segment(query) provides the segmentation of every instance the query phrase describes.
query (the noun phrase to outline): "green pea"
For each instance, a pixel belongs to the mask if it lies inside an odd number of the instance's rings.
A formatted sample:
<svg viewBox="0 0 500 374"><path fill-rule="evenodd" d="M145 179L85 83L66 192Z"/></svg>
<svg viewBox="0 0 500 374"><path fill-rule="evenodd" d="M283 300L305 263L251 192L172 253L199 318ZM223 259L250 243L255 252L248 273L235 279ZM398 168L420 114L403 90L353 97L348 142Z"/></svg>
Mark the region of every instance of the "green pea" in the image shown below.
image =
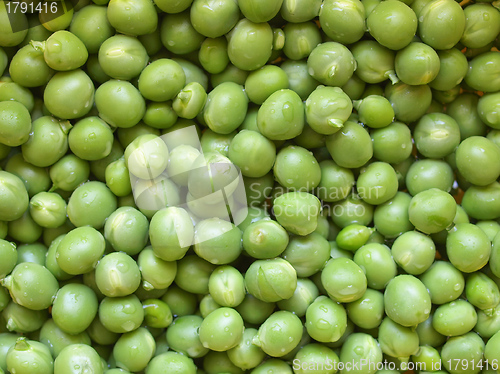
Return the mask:
<svg viewBox="0 0 500 374"><path fill-rule="evenodd" d="M334 134L330 135L326 138L326 146L334 162L341 167L353 169L352 168L362 167L373 155L373 147L369 133L359 124L351 121L346 121L342 129ZM347 148L351 151L346 152Z"/></svg>
<svg viewBox="0 0 500 374"><path fill-rule="evenodd" d="M5 370L7 370L6 357L7 353L12 346L16 343L16 341L19 337L18 335L10 333L7 333L3 332L5 333L0 333L0 353L1 351L0 360L0 369Z"/></svg>
<svg viewBox="0 0 500 374"><path fill-rule="evenodd" d="M54 71L48 66L43 57L43 51L37 50L32 45L27 45L20 49L19 49L13 57L9 66L9 73L13 81L25 87L37 87L46 84L50 79Z"/></svg>
<svg viewBox="0 0 500 374"><path fill-rule="evenodd" d="M385 317L380 326L378 334L378 339L382 352L392 357L396 357L402 363L408 362L410 356L416 354L419 349L419 340L417 332L413 331L411 328L403 326L395 322L389 317Z"/></svg>
<svg viewBox="0 0 500 374"><path fill-rule="evenodd" d="M351 191L354 184L354 175L350 169L338 166L334 161L330 160L320 161L319 165L321 170L321 179L316 189L316 194L321 201L332 202L340 201L346 198Z"/></svg>
<svg viewBox="0 0 500 374"><path fill-rule="evenodd" d="M295 61L291 60L286 60L279 66L284 70L288 77L289 84L289 88L293 91L297 93L302 100L306 100L307 98L314 90L320 83L315 79L308 73L307 62L306 60Z"/></svg>
<svg viewBox="0 0 500 374"><path fill-rule="evenodd" d="M69 27L73 17L75 9L70 3L63 0L59 3L58 1L55 9L46 8L42 9L42 11L38 13L39 22L48 30L53 32L65 29Z"/></svg>
<svg viewBox="0 0 500 374"><path fill-rule="evenodd" d="M307 122L312 129L320 134L329 135L333 134L340 130L352 112L352 104L350 99L340 87L334 87L318 86L308 97L305 104L306 118Z"/></svg>
<svg viewBox="0 0 500 374"><path fill-rule="evenodd" d="M438 232L448 227L453 221L456 211L456 202L450 194L436 188L432 188L419 193L412 198L409 208L409 218L411 223L419 230L425 233L429 234Z"/></svg>
<svg viewBox="0 0 500 374"><path fill-rule="evenodd" d="M48 314L47 310L32 310L22 306L14 302L10 302L2 311L2 316L5 321L6 330L22 333L27 333L39 330L48 318Z"/></svg>
<svg viewBox="0 0 500 374"><path fill-rule="evenodd" d="M167 14L163 19L160 30L161 40L166 49L175 54L180 55L186 54L197 50L205 38L202 34L198 33L193 26L190 20L190 12L189 10L173 14Z"/></svg>
<svg viewBox="0 0 500 374"><path fill-rule="evenodd" d="M391 249L395 262L400 266L408 273L414 275L418 275L423 273L433 264L436 250L434 242L427 236L416 231L408 231L396 239ZM437 284L442 285L442 283Z"/></svg>
<svg viewBox="0 0 500 374"><path fill-rule="evenodd" d="M103 41L98 50L98 62L105 74L114 79L118 79L129 80L138 76L148 63L149 57L145 48L137 38L132 36L118 34L110 37Z"/></svg>
<svg viewBox="0 0 500 374"><path fill-rule="evenodd" d="M307 278L297 278L297 286L292 297L288 299L278 301L278 307L282 310L286 310L291 312L295 314L300 317L302 317L305 315L308 308L319 295L318 289L314 283L309 279Z"/></svg>
<svg viewBox="0 0 500 374"><path fill-rule="evenodd" d="M350 320L351 320L358 326L365 329L372 329L378 327L382 321L384 314L384 299L383 294L379 291L367 289L363 296L359 299L346 305L346 310Z"/></svg>
<svg viewBox="0 0 500 374"><path fill-rule="evenodd" d="M272 140L285 140L293 138L301 133L304 126L305 119L304 110L304 106L299 96L293 91L289 89L282 89L271 94L263 103L258 112L257 119L257 123L259 130L263 135Z"/></svg>
<svg viewBox="0 0 500 374"><path fill-rule="evenodd" d="M474 58L469 63L469 69L465 78L465 83L473 89L487 93L488 92L497 92L500 88L500 76L497 67L500 60L500 52L496 51L492 51L481 54Z"/></svg>
<svg viewBox="0 0 500 374"><path fill-rule="evenodd" d="M255 70L265 65L271 56L272 51L273 35L271 27L267 22L255 23L248 19L243 18L235 25L230 34L228 42L228 57L232 64L241 69L250 71Z"/></svg>
<svg viewBox="0 0 500 374"><path fill-rule="evenodd" d="M316 187L319 183L321 176L321 170L317 161L310 151L298 146L289 146L280 150L276 158L273 169L276 180L283 186L292 190L309 191Z"/></svg>
<svg viewBox="0 0 500 374"><path fill-rule="evenodd" d="M485 134L487 126L480 119L477 108L479 98L480 97L473 93L463 93L459 95L447 106L446 111L449 116L453 117L459 126L462 140L471 136L481 136Z"/></svg>
<svg viewBox="0 0 500 374"><path fill-rule="evenodd" d="M334 300L341 302L351 302L360 298L366 290L367 284L367 278L361 268L354 261L347 258L336 258L328 261L321 274L321 282L328 293Z"/></svg>
<svg viewBox="0 0 500 374"><path fill-rule="evenodd" d="M192 360L188 357L176 352L166 352L152 358L148 365L147 372L154 373L160 373L163 371L174 374L179 374L183 373L188 374L197 374L197 368Z"/></svg>
<svg viewBox="0 0 500 374"><path fill-rule="evenodd" d="M280 224L273 220L265 218L252 223L243 231L243 248L249 255L257 259L273 258L280 255L286 248L289 242L289 237L285 229Z"/></svg>
<svg viewBox="0 0 500 374"><path fill-rule="evenodd" d="M81 117L88 113L92 108L94 101L94 84L88 75L80 69L77 69L69 71L56 73L49 81L45 87L43 97L47 110L55 116L64 119L73 119Z"/></svg>
<svg viewBox="0 0 500 374"><path fill-rule="evenodd" d="M177 264L177 273L175 279L175 283L181 288L189 292L199 294L207 294L209 289L208 285L210 276L215 268L214 265L195 255L189 255L182 258ZM196 281L192 282L194 278Z"/></svg>
<svg viewBox="0 0 500 374"><path fill-rule="evenodd" d="M461 223L456 225L448 234L446 241L446 252L451 263L459 270L463 272L470 273L478 270L485 266L488 261L491 251L491 243L483 230L473 224L467 223Z"/></svg>
<svg viewBox="0 0 500 374"><path fill-rule="evenodd" d="M3 260L0 266L0 279L5 278L14 268L17 263L18 253L16 249L16 243L5 241L7 240L0 239L0 255Z"/></svg>
<svg viewBox="0 0 500 374"><path fill-rule="evenodd" d="M158 16L152 1L148 0L143 0L136 2L126 2L114 0L110 0L108 4L107 16L110 24L120 33L137 36L151 33L156 29L158 22Z"/></svg>
<svg viewBox="0 0 500 374"><path fill-rule="evenodd" d="M141 327L133 331L128 332L122 335L115 344L113 348L113 355L116 361L116 365L119 367L129 371L139 371L144 370L153 356L156 346L155 341L151 333L146 328Z"/></svg>
<svg viewBox="0 0 500 374"><path fill-rule="evenodd" d="M158 211L151 220L149 232L152 247L155 254L164 261L171 261L181 259L185 254L193 242L194 234L194 226L188 213L184 209L175 207L168 207Z"/></svg>
<svg viewBox="0 0 500 374"><path fill-rule="evenodd" d="M354 252L366 243L369 237L374 230L362 225L356 224L352 224L343 228L338 234L336 238L336 243L341 249L348 250Z"/></svg>
<svg viewBox="0 0 500 374"><path fill-rule="evenodd" d="M178 116L182 118L192 119L196 117L202 110L205 104L207 98L207 94L202 86L197 82L190 82L179 92L173 102L172 106Z"/></svg>
<svg viewBox="0 0 500 374"><path fill-rule="evenodd" d="M106 168L105 174L106 184L113 194L119 197L129 196L132 192L132 189L130 181L130 177L128 168L126 167L126 163L124 157L110 163Z"/></svg>
<svg viewBox="0 0 500 374"><path fill-rule="evenodd" d="M120 297L129 295L136 291L140 284L141 280L141 276L139 268L136 262L127 254L119 252L116 252L105 255L102 259L99 260L95 271L96 283L99 289L105 296L112 297Z"/></svg>
<svg viewBox="0 0 500 374"><path fill-rule="evenodd" d="M161 300L157 299L147 299L143 301L144 317L144 321L146 326L154 328L165 328L169 326L172 322L173 318L172 313L168 304Z"/></svg>
<svg viewBox="0 0 500 374"><path fill-rule="evenodd" d="M23 104L15 101L1 101L0 106L1 113L0 120L0 127L1 133L0 138L0 142L5 145L12 147L19 146L27 142L32 131L31 118L29 111Z"/></svg>
<svg viewBox="0 0 500 374"><path fill-rule="evenodd" d="M139 269L141 273L144 288L149 289L165 289L171 285L177 272L177 263L173 262L165 261L155 256L151 247L147 247L140 251L139 256L137 261Z"/></svg>
<svg viewBox="0 0 500 374"><path fill-rule="evenodd" d="M365 9L361 1L353 0L348 1L330 0L323 4L319 13L319 18L322 28L326 35L334 41L345 44L351 44L359 40L364 35L365 29Z"/></svg>
<svg viewBox="0 0 500 374"><path fill-rule="evenodd" d="M91 161L101 159L109 155L111 151L113 140L113 135L112 131L108 125L98 117L87 117L77 122L71 130L68 137L69 146L72 152L78 157L82 159Z"/></svg>
<svg viewBox="0 0 500 374"><path fill-rule="evenodd" d="M480 336L486 339L489 339L499 331L500 331L500 327L499 322L500 312L496 309L493 311L485 310L487 311L479 310L477 312L477 321L476 325L474 329Z"/></svg>
<svg viewBox="0 0 500 374"><path fill-rule="evenodd" d="M216 303L212 296L209 294L207 295L206 295L200 300L199 305L199 312L204 319L208 314L221 307L222 306L217 303Z"/></svg>
<svg viewBox="0 0 500 374"><path fill-rule="evenodd" d="M315 196L306 192L300 191L284 193L274 200L273 210L277 220L286 230L298 235L307 235L313 232L317 227L317 222L321 206L319 199Z"/></svg>
<svg viewBox="0 0 500 374"><path fill-rule="evenodd" d="M258 333L253 340L253 344L258 346L267 354L273 357L282 357L294 349L299 343L302 337L303 330L301 321L297 316L287 311L279 311L272 314L260 327Z"/></svg>
<svg viewBox="0 0 500 374"><path fill-rule="evenodd" d="M382 82L388 79L390 79L392 83L397 83L400 79L396 76L394 63L395 57L395 53L391 50L372 40L362 40L351 46L351 51L357 63L355 74L365 82L373 84Z"/></svg>
<svg viewBox="0 0 500 374"><path fill-rule="evenodd" d="M416 161L409 169L406 178L406 184L410 193L413 195L431 188L437 188L447 192L451 190L454 180L453 171L448 163L440 160L428 159L424 159Z"/></svg>
<svg viewBox="0 0 500 374"><path fill-rule="evenodd" d="M64 286L57 292L52 309L52 317L56 325L63 331L70 334L76 335L81 333L87 329L97 314L98 302L96 295L90 288L84 285L71 283Z"/></svg>
<svg viewBox="0 0 500 374"><path fill-rule="evenodd" d="M293 60L299 60L308 57L311 52L321 41L321 35L317 26L314 22L308 21L310 22L294 23L287 23L283 29L285 39L285 43L283 49L284 54L289 58Z"/></svg>
<svg viewBox="0 0 500 374"><path fill-rule="evenodd" d="M57 357L54 361L54 374L71 373L78 373L78 371L83 366L93 371L97 374L103 373L103 365L99 355L93 347L85 344L73 344L64 348L63 348Z"/></svg>
<svg viewBox="0 0 500 374"><path fill-rule="evenodd" d="M367 17L367 26L370 33L381 45L394 50L400 50L410 43L417 30L417 17L411 8L407 5L403 3L388 3L380 2Z"/></svg>
<svg viewBox="0 0 500 374"><path fill-rule="evenodd" d="M467 24L466 17L462 8L458 3L446 0L433 1L424 6L419 13L418 34L424 43L435 49L444 50L454 47L463 38L463 34Z"/></svg>
<svg viewBox="0 0 500 374"><path fill-rule="evenodd" d="M366 82L365 82L358 77L358 75L354 74L349 80L348 82L341 87L344 92L349 96L351 100L357 100L361 98L366 87Z"/></svg>
<svg viewBox="0 0 500 374"><path fill-rule="evenodd" d="M45 255L45 261L44 266L59 280L64 280L68 279L72 277L72 275L67 273L61 269L56 259L57 249L65 234L62 234L55 237L50 243L48 250Z"/></svg>
<svg viewBox="0 0 500 374"><path fill-rule="evenodd" d="M74 155L70 154L65 156L64 156L51 166L49 172L50 178L55 188L65 191L72 191L80 184L88 180L90 171L89 165L87 161L82 160Z"/></svg>
<svg viewBox="0 0 500 374"><path fill-rule="evenodd" d="M339 340L346 330L347 320L347 315L343 306L339 303L333 301L329 298L325 296L319 296L314 301L307 309L306 314L306 321L305 326L309 335L314 339L321 342L334 342Z"/></svg>
<svg viewBox="0 0 500 374"><path fill-rule="evenodd" d="M468 302L481 310L490 311L500 303L500 292L495 282L485 274L480 272L476 272L469 275L466 280L466 286L465 291Z"/></svg>
<svg viewBox="0 0 500 374"><path fill-rule="evenodd" d="M390 101L395 113L395 119L406 123L416 121L425 114L431 103L432 99L432 93L430 87L427 85L417 85L419 86L408 85L402 82L394 84L387 84L385 88L385 96Z"/></svg>
<svg viewBox="0 0 500 374"><path fill-rule="evenodd" d="M190 19L194 29L201 34L210 38L214 38L222 36L230 31L236 24L239 18L238 3L235 1L213 2L205 3L199 0L193 2L190 11Z"/></svg>
<svg viewBox="0 0 500 374"><path fill-rule="evenodd" d="M365 333L356 332L349 335L346 339L340 350L340 354L339 357L341 362L350 364L350 372L358 374L364 373L365 374L375 374L377 371L377 367L382 362L383 356L382 351L377 341L372 336Z"/></svg>
<svg viewBox="0 0 500 374"><path fill-rule="evenodd" d="M88 225L98 229L102 228L107 217L116 210L117 205L116 198L106 186L103 182L91 181L81 185L74 190L69 200L67 208L67 213L70 220L77 227Z"/></svg>
<svg viewBox="0 0 500 374"><path fill-rule="evenodd" d="M357 223L363 225L367 225L373 220L373 206L367 203L356 194L350 194L347 198L331 206L330 213L333 223L342 228L348 226L346 225Z"/></svg>
<svg viewBox="0 0 500 374"><path fill-rule="evenodd" d="M297 275L296 271L289 262L281 258L264 260L257 260L252 263L245 274L245 284L248 292L260 300L267 302L275 302L281 300L290 298L294 293L297 281Z"/></svg>
<svg viewBox="0 0 500 374"><path fill-rule="evenodd" d="M450 48L452 49L437 51L440 62L440 67L439 72L433 81L429 83L429 86L434 89L444 91L454 88L456 85L461 83L467 72L468 68L467 60L458 48ZM446 0L445 0L440 3L450 3Z"/></svg>
<svg viewBox="0 0 500 374"><path fill-rule="evenodd" d="M215 351L226 351L237 346L243 335L244 326L243 324L243 320L237 311L232 308L223 307L215 310L206 317L201 324L199 330L199 336L203 346Z"/></svg>
<svg viewBox="0 0 500 374"><path fill-rule="evenodd" d="M313 49L308 58L307 61L308 70L311 76L316 79L324 85L340 87L347 83L353 74L356 66L356 61L348 48L341 44L336 42L326 42L320 44Z"/></svg>
<svg viewBox="0 0 500 374"><path fill-rule="evenodd" d="M246 114L248 105L248 99L244 91L242 86L232 82L224 82L215 87L208 95L206 103L202 113L207 126L214 132L222 134L229 134L242 124Z"/></svg>
<svg viewBox="0 0 500 374"><path fill-rule="evenodd" d="M489 185L483 187L479 186L472 186L466 190L461 204L469 216L478 219L494 219L499 218L499 215L496 204L497 200L497 195L500 194L500 185L498 182L494 182Z"/></svg>
<svg viewBox="0 0 500 374"><path fill-rule="evenodd" d="M35 367L38 373L47 374L54 372L54 361L48 348L43 344L34 340L30 340L25 337L19 337L7 352L6 359L6 367L9 372L13 372L21 374L28 373L31 371L30 367Z"/></svg>
<svg viewBox="0 0 500 374"><path fill-rule="evenodd" d="M70 26L69 31L78 37L84 44L89 53L97 53L101 44L107 39L112 36L114 31L107 18L107 8L102 6L94 5L87 5L74 14Z"/></svg>
<svg viewBox="0 0 500 374"><path fill-rule="evenodd" d="M68 133L73 126L67 121L57 120L55 117L43 116L32 122L32 131L28 141L22 145L22 151L24 159L28 162L39 167L45 167L50 166L62 158L68 149ZM47 151L48 148L52 151Z"/></svg>
<svg viewBox="0 0 500 374"><path fill-rule="evenodd" d="M242 248L241 237L242 239L242 232L234 224L218 218L212 218L201 221L195 226L194 241L194 250L197 255L213 264L226 264L235 260L241 252ZM220 245L224 245L225 251L221 254L220 249Z"/></svg>
<svg viewBox="0 0 500 374"><path fill-rule="evenodd" d="M305 236L299 236L291 238L286 249L282 254L283 258L290 263L297 273L297 277L308 277L316 273L322 269L330 258L330 246L328 242L324 237L317 233L314 232ZM314 259L310 257L312 253L314 255Z"/></svg>
<svg viewBox="0 0 500 374"><path fill-rule="evenodd" d="M499 26L500 19L490 3L481 3L479 4L471 4L472 6L465 7L463 11L465 18L465 28L461 36L460 41L463 45L469 48L479 48L484 46L493 41L500 31Z"/></svg>
<svg viewBox="0 0 500 374"><path fill-rule="evenodd" d="M124 333L135 330L140 326L144 319L144 312L140 301L137 296L133 295L122 297L115 297L111 298L107 297L102 300L99 306L98 314L101 324L111 332L120 333Z"/></svg>
<svg viewBox="0 0 500 374"><path fill-rule="evenodd" d="M56 256L57 262L61 269L69 274L84 274L94 269L104 252L105 248L105 240L101 233L91 227L86 226L72 229L62 240L57 247Z"/></svg>
<svg viewBox="0 0 500 374"><path fill-rule="evenodd" d="M57 71L70 71L81 67L87 60L88 56L88 52L84 43L74 34L65 30L59 30L50 35L44 42L30 42L34 48L43 51L45 61L49 67Z"/></svg>
<svg viewBox="0 0 500 374"><path fill-rule="evenodd" d="M461 299L459 299L439 306L434 313L433 326L439 333L449 336L457 336L465 334L473 329L477 321L477 314L473 305L466 301Z"/></svg>
<svg viewBox="0 0 500 374"><path fill-rule="evenodd" d="M43 229L33 220L28 210L26 210L24 214L19 219L8 222L8 231L10 236L15 240L20 242L29 243L34 243L39 239L42 234Z"/></svg>
<svg viewBox="0 0 500 374"><path fill-rule="evenodd" d="M418 365L424 370L433 370L441 367L441 358L438 350L433 347L422 345L421 344L417 353L411 356L411 361Z"/></svg>
<svg viewBox="0 0 500 374"><path fill-rule="evenodd" d="M223 72L229 63L229 59L227 49L228 43L225 37L221 36L216 38L206 38L201 45L198 56L199 61L204 70L211 74L217 74Z"/></svg>
<svg viewBox="0 0 500 374"><path fill-rule="evenodd" d="M389 101L382 96L376 95L370 95L359 101L354 101L354 106L359 114L359 121L372 128L382 128L391 124L394 119L394 111Z"/></svg>
<svg viewBox="0 0 500 374"><path fill-rule="evenodd" d="M137 124L144 115L146 110L145 102L140 93L131 83L125 81L109 80L100 86L96 91L96 95L95 102L101 118L113 127L129 128Z"/></svg>
<svg viewBox="0 0 500 374"><path fill-rule="evenodd" d="M1 284L9 290L12 298L16 303L33 310L42 310L48 308L52 303L59 286L57 280L48 269L41 265L34 263L23 262L17 265L12 271L10 275L2 279Z"/></svg>
<svg viewBox="0 0 500 374"><path fill-rule="evenodd" d="M419 337L419 341L420 345L428 345L434 347L441 347L446 340L446 336L442 335L435 330L432 325L433 318L434 314L432 312L428 319L423 322L419 324L415 330Z"/></svg>
<svg viewBox="0 0 500 374"><path fill-rule="evenodd" d="M257 334L258 330L251 328L246 328L243 333L242 339L238 345L227 351L227 355L230 361L239 368L246 370L254 368L262 362L266 354L258 347L252 344L252 341ZM204 365L206 365L206 358Z"/></svg>
<svg viewBox="0 0 500 374"><path fill-rule="evenodd" d="M30 201L30 215L37 224L43 227L52 228L56 228L62 225L66 220L66 202L58 194L50 192L40 192L32 197Z"/></svg>
<svg viewBox="0 0 500 374"><path fill-rule="evenodd" d="M456 160L458 170L467 181L479 186L485 186L494 182L500 174L500 162L496 161L500 159L500 149L490 140L486 138L478 136L471 136L461 142L456 151ZM487 168L477 168L478 164L487 165Z"/></svg>
<svg viewBox="0 0 500 374"><path fill-rule="evenodd" d="M186 315L175 319L171 325L167 329L166 334L167 342L173 350L180 353L194 358L203 356L208 353L209 349L204 347L200 341L199 332L203 320L200 316L192 315Z"/></svg>
<svg viewBox="0 0 500 374"><path fill-rule="evenodd" d="M373 162L365 168L361 169L357 182L357 190L360 197L366 202L373 205L378 205L384 203L392 198L396 195L398 188L398 184L396 172L394 170L389 164L381 162Z"/></svg>
<svg viewBox="0 0 500 374"><path fill-rule="evenodd" d="M287 89L289 86L288 78L284 70L277 66L271 65L267 65L249 73L245 81L245 91L248 96L249 100L257 104L261 104L273 93L281 89Z"/></svg>
<svg viewBox="0 0 500 374"><path fill-rule="evenodd" d="M31 112L33 111L34 107L34 98L33 94L29 89L11 81L9 77L9 81L5 82L2 81L0 85L0 97L1 101L16 101L22 104Z"/></svg>
<svg viewBox="0 0 500 374"><path fill-rule="evenodd" d="M220 266L214 270L214 272L210 276L208 286L210 294L218 304L224 307L230 307L234 308L242 302L245 296L245 286L244 279L240 272L235 268L231 266Z"/></svg>
<svg viewBox="0 0 500 374"><path fill-rule="evenodd" d="M411 275L399 275L392 279L388 284L384 293L384 301L386 314L395 322L408 327L417 325L428 318L431 310L431 298L424 284L417 278Z"/></svg>
<svg viewBox="0 0 500 374"><path fill-rule="evenodd" d="M65 332L60 329L55 323L52 319L48 319L43 325L40 330L39 341L44 344L48 347L52 355L55 359L59 354L63 348L73 344L82 344L91 345L91 340L86 331L76 335L72 335Z"/></svg>
<svg viewBox="0 0 500 374"><path fill-rule="evenodd" d="M394 197L386 202L377 206L374 212L374 226L385 238L395 238L408 231L414 228L412 224L409 220L408 210L411 200L411 196L405 192L398 191Z"/></svg>
<svg viewBox="0 0 500 374"><path fill-rule="evenodd" d="M15 46L21 43L25 37L27 33L28 27L28 21L26 15L20 10L22 9L17 9L10 11L3 2L0 8L0 14L2 27L0 29L0 36L1 34L0 43L0 47L10 47ZM16 25L16 31L12 30L12 25Z"/></svg>

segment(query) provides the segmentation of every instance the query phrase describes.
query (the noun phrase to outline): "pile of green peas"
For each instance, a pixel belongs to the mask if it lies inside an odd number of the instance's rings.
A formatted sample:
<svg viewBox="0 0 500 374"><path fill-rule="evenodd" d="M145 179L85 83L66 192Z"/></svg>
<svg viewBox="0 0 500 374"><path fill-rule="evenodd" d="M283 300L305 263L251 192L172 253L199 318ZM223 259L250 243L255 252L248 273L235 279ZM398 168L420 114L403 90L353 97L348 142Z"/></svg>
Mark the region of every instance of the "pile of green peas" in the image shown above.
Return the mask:
<svg viewBox="0 0 500 374"><path fill-rule="evenodd" d="M0 2L0 374L196 374L293 374L500 373L500 14L498 1L394 0L82 0L76 3L63 0L39 7L36 2ZM241 199L230 179L235 169L242 173L248 211L236 221L225 221L231 201ZM153 181L166 188L161 207L143 207L139 192L148 189ZM224 166L222 176L192 172L207 164ZM228 200L202 199L209 193L225 187ZM175 134L189 127L197 130L197 143ZM131 175L147 183L135 185Z"/></svg>

